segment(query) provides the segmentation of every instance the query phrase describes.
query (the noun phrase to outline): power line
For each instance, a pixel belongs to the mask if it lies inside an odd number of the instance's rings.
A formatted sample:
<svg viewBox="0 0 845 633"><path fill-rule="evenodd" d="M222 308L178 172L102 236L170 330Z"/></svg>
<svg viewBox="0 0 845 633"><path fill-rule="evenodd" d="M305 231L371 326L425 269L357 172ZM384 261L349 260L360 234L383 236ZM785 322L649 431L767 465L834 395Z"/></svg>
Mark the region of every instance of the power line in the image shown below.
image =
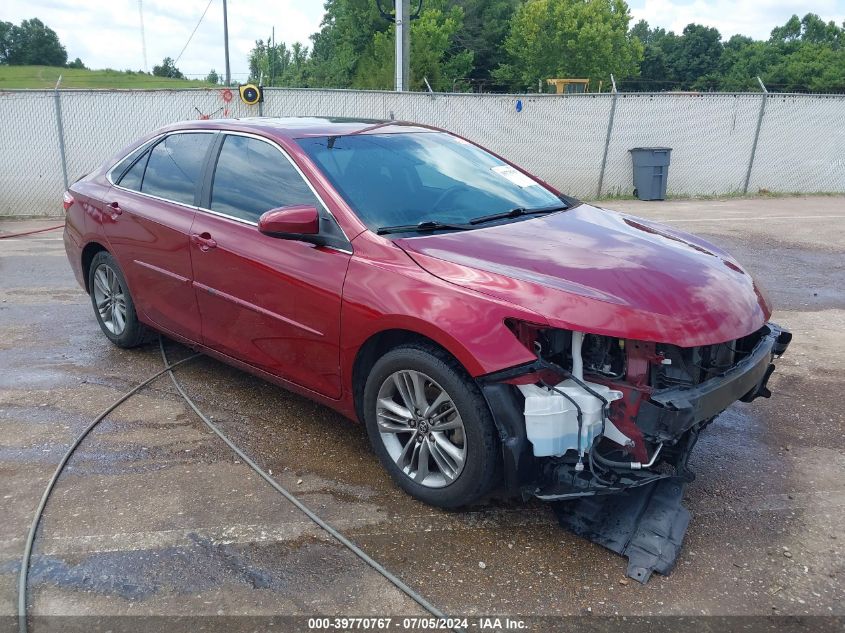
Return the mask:
<svg viewBox="0 0 845 633"><path fill-rule="evenodd" d="M180 53L174 62L174 67L178 63L191 41L196 32L206 15L213 1L214 0L209 0L199 20L193 30L186 43L183 47Z"/></svg>

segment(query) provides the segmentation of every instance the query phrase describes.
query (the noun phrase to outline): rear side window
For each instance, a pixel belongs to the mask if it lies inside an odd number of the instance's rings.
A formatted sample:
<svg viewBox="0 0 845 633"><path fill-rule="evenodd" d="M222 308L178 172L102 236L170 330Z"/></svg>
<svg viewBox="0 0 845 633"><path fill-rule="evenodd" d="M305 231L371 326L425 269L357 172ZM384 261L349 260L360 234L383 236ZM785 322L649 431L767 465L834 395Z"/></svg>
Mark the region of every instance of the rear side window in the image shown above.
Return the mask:
<svg viewBox="0 0 845 633"><path fill-rule="evenodd" d="M206 133L187 133L169 135L155 146L150 152L140 190L145 193L185 204L193 205L195 193L207 152L214 138L214 134Z"/></svg>
<svg viewBox="0 0 845 633"><path fill-rule="evenodd" d="M211 210L238 218L256 222L263 213L274 208L296 205L308 205L320 207L319 202L302 177L293 166L277 148L267 142L252 138L228 134L225 139L216 166L211 195Z"/></svg>

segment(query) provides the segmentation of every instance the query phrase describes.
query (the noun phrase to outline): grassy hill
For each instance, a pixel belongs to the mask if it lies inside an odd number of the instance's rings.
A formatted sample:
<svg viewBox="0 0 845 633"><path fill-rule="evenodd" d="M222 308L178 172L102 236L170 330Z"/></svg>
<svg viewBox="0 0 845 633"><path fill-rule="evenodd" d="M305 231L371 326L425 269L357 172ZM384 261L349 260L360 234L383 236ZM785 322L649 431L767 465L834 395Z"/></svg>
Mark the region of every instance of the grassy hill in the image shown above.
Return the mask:
<svg viewBox="0 0 845 633"><path fill-rule="evenodd" d="M51 89L55 87L58 76L62 76L61 88L137 89L164 89L204 88L214 85L201 80L185 80L165 78L129 71L75 69L60 67L36 66L16 66L0 65L0 90L17 89Z"/></svg>

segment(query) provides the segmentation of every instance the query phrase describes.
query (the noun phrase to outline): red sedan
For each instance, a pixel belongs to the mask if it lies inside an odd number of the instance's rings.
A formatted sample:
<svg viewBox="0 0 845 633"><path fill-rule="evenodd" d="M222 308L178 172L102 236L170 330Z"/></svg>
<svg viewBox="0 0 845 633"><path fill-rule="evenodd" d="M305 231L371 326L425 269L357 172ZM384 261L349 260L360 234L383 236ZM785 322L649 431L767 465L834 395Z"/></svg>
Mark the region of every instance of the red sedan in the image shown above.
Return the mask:
<svg viewBox="0 0 845 633"><path fill-rule="evenodd" d="M388 121L300 118L207 121L176 124L143 138L65 192L67 254L78 280L89 294L102 332L119 347L137 346L153 330L315 400L365 423L374 450L397 483L413 496L438 506L455 507L476 499L501 479L510 491L552 500L620 491L665 477L664 461L681 474L700 431L734 401L770 395L765 384L792 336L768 321L772 308L753 280L731 256L703 240L646 221L581 203L470 141L431 127Z"/></svg>

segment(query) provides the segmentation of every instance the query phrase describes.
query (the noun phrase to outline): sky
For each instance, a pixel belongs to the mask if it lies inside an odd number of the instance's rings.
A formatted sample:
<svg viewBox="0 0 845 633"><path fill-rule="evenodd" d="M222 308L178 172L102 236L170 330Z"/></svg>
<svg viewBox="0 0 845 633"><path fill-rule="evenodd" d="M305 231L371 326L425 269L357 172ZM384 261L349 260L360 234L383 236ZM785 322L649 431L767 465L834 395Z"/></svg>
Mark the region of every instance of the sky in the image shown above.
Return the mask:
<svg viewBox="0 0 845 633"><path fill-rule="evenodd" d="M145 70L138 0L2 0L0 20L16 23L36 16L57 32L71 59L79 57L89 68ZM765 40L773 28L786 22L792 14L818 13L825 20L834 20L840 24L845 20L845 0L629 0L634 22L644 18L650 25L680 32L687 23L695 22L718 28L725 39L738 33ZM224 69L222 0L155 0L142 0L148 70L167 56L177 59L207 6L208 11L177 65L187 76L204 77L212 67L222 74ZM310 43L308 37L318 29L323 13L323 0L228 0L228 19L230 39L230 62L233 81L245 81L248 71L248 55L256 39L268 39L274 25L276 41Z"/></svg>

